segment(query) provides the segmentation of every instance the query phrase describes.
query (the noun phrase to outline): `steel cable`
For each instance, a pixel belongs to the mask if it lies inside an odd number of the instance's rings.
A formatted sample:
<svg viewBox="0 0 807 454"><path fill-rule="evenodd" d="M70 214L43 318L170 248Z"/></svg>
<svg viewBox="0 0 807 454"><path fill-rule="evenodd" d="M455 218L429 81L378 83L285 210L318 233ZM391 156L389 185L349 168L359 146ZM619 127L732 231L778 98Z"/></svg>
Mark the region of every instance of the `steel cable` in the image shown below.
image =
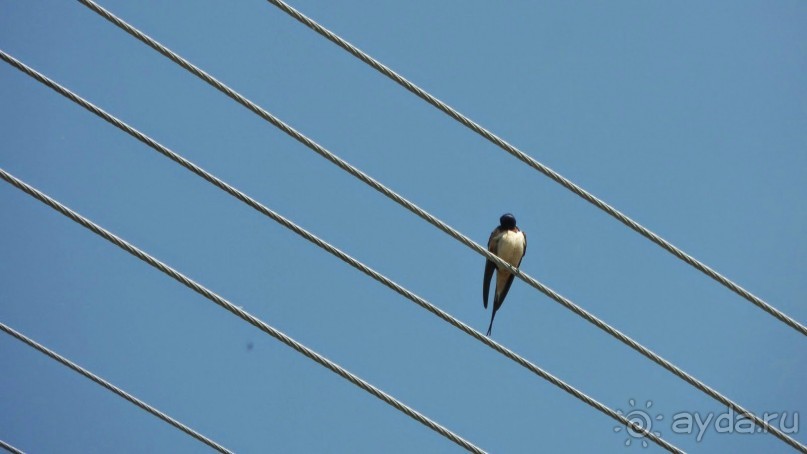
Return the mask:
<svg viewBox="0 0 807 454"><path fill-rule="evenodd" d="M86 369L42 345L30 338L0 322L0 330L22 342L71 369L149 413L187 434L193 437L217 451L223 453L231 454L233 452L216 442L177 420L171 417L152 406Z"/></svg>
<svg viewBox="0 0 807 454"><path fill-rule="evenodd" d="M2 448L13 454L25 454L25 453L12 445L2 440L0 440L0 448Z"/></svg>

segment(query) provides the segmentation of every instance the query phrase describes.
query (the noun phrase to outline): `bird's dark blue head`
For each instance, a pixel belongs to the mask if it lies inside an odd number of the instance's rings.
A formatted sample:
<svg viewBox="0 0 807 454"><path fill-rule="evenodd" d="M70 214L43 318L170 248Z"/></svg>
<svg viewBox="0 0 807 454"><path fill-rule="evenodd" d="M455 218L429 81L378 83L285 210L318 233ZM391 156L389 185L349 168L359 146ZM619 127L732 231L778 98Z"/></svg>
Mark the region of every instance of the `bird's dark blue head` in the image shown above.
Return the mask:
<svg viewBox="0 0 807 454"><path fill-rule="evenodd" d="M516 220L514 216L510 213L506 213L500 217L500 227L510 230L516 227Z"/></svg>

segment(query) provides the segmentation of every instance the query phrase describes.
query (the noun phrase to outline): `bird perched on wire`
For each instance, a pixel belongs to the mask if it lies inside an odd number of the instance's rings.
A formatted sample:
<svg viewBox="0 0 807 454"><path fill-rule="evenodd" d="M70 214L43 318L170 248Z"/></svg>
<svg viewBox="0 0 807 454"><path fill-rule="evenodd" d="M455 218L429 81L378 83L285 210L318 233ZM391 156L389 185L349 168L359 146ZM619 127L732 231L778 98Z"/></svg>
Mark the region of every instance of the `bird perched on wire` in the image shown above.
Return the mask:
<svg viewBox="0 0 807 454"><path fill-rule="evenodd" d="M512 214L506 213L500 217L500 224L491 234L488 241L488 250L513 266L519 267L527 248L527 242L526 235L516 225L516 219ZM493 310L487 335L490 336L494 319L506 296L514 279L514 274L502 267L498 267L492 260L487 260L485 268L483 284L483 305L487 309L490 284L495 269L497 272L496 285L493 303Z"/></svg>

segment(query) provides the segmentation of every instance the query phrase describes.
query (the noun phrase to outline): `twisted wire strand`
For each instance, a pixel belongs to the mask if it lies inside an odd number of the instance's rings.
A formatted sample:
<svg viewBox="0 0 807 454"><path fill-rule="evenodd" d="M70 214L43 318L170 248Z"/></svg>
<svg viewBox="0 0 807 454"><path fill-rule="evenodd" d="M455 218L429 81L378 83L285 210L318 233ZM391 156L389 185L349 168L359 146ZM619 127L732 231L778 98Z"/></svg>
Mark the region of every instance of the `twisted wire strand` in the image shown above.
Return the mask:
<svg viewBox="0 0 807 454"><path fill-rule="evenodd" d="M281 10L327 39L417 96L502 149L616 219L628 227L664 249L691 266L700 271L787 325L807 336L807 327L682 250L568 179L533 158L435 97L361 50L281 0L266 0Z"/></svg>
<svg viewBox="0 0 807 454"><path fill-rule="evenodd" d="M2 448L13 454L25 454L25 453L12 445L0 439L0 448Z"/></svg>
<svg viewBox="0 0 807 454"><path fill-rule="evenodd" d="M0 168L0 178L47 205L72 220L172 278L233 314L275 338L388 404L420 423L436 432L470 452L481 454L485 451L364 380L341 366L314 351L237 306L133 245L101 227L83 216Z"/></svg>
<svg viewBox="0 0 807 454"><path fill-rule="evenodd" d="M217 451L223 453L232 454L232 451L198 432L193 429L125 391L86 369L71 361L21 333L0 322L0 330L33 348L114 393L133 404L187 434L193 437Z"/></svg>
<svg viewBox="0 0 807 454"><path fill-rule="evenodd" d="M699 380L606 323L565 297L504 261L463 234L406 199L296 130L275 116L230 88L177 54L90 0L77 0L103 17L176 63L284 132L339 167L483 256L497 264L501 268L507 269L528 284L630 347L721 403L752 420L758 427L773 434L790 445L807 452L807 448L768 422L750 412ZM154 141L138 132L134 133L127 131L145 143L150 144ZM42 82L60 92L55 83ZM86 107L95 113L96 106ZM120 120L107 120L114 124ZM70 95L63 93L67 97L74 99Z"/></svg>
<svg viewBox="0 0 807 454"><path fill-rule="evenodd" d="M410 300L503 355L598 410L641 433L671 452L682 452L677 448L651 433L637 426L623 416L535 365L498 343L489 338L386 277L282 216L179 155L165 147L97 107L9 56L0 49L0 58L10 62L14 65L65 96L81 105L206 180L259 212L325 250L401 295ZM0 168L0 177L5 173Z"/></svg>

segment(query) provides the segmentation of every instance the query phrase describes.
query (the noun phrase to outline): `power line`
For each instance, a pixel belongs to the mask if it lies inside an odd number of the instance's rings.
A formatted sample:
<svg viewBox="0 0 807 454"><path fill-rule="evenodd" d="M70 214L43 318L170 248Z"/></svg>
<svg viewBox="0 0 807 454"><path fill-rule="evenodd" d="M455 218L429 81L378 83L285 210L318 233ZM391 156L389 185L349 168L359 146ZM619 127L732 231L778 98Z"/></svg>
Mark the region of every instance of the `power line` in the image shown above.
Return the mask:
<svg viewBox="0 0 807 454"><path fill-rule="evenodd" d="M0 168L0 178L47 205L79 224L186 286L192 290L285 344L407 415L470 452L481 454L485 451L398 400L335 363L271 326L210 290L98 225Z"/></svg>
<svg viewBox="0 0 807 454"><path fill-rule="evenodd" d="M760 427L772 432L789 444L798 443L768 422L763 420L665 359L648 349L558 293L510 265L480 246L464 235L371 178L301 134L293 131L303 139L305 144L312 144L320 150L345 165L344 169L351 173L355 171L372 182L372 186L450 235L496 263L502 264L531 285L593 324L689 383L706 394L741 414L750 418ZM367 266L287 220L238 190L105 111L0 50L0 57L27 74L124 131L260 212L302 236L399 293L448 321L451 321L434 310L440 310L414 294L415 299L409 297L410 292ZM480 336L480 341L487 343L488 338L469 328L474 333Z"/></svg>
<svg viewBox="0 0 807 454"><path fill-rule="evenodd" d="M771 432L780 439L791 445L807 452L807 448L763 419L758 417L675 365L647 348L548 287L504 261L458 231L340 158L256 104L236 92L174 52L90 0L77 0L117 26L159 52L261 117L336 165L362 181L485 257L510 271L524 281L562 305L703 392L714 399L752 420L757 426ZM78 103L147 144L154 147L155 141L91 104L74 94L31 69L24 69L16 64L12 64L53 89ZM183 165L180 161L163 151L157 150ZM215 185L219 184L203 176ZM26 68L24 64L16 62Z"/></svg>
<svg viewBox="0 0 807 454"><path fill-rule="evenodd" d="M0 322L0 330L64 365L121 397L140 408L148 412L185 433L193 437L219 452L231 454L232 451L164 413L143 401L121 389L102 378L83 368L75 363Z"/></svg>
<svg viewBox="0 0 807 454"><path fill-rule="evenodd" d="M422 99L523 162L603 211L691 266L700 271L802 334L807 336L807 327L748 291L742 287L661 237L547 166L541 163L427 92L367 54L281 0L266 0L292 17L318 33Z"/></svg>
<svg viewBox="0 0 807 454"><path fill-rule="evenodd" d="M25 454L25 453L17 448L6 442L2 440L0 440L0 448L2 448L13 454Z"/></svg>

